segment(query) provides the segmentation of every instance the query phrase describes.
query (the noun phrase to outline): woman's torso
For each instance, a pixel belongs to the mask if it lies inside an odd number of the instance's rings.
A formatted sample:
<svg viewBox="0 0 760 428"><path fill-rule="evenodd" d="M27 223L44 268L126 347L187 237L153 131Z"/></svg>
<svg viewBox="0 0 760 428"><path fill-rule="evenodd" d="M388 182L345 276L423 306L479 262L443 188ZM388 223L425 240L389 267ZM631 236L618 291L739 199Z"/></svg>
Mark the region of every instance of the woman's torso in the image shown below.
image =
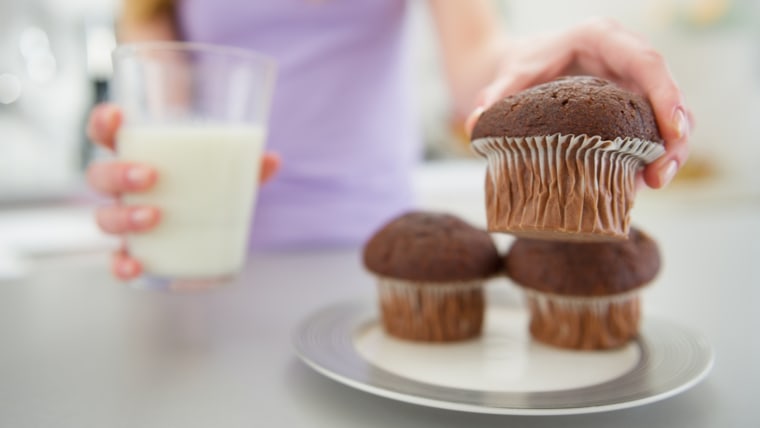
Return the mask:
<svg viewBox="0 0 760 428"><path fill-rule="evenodd" d="M411 173L418 156L418 135L411 83L404 46L404 26L406 7L404 0L291 0L269 1L235 0L181 0L179 4L178 21L183 38L187 40L239 46L272 55L278 61L278 77L271 113L267 148L282 155L283 167L274 180L261 188L251 235L253 248L279 248L358 245L376 228L390 217L409 208L412 204Z"/></svg>

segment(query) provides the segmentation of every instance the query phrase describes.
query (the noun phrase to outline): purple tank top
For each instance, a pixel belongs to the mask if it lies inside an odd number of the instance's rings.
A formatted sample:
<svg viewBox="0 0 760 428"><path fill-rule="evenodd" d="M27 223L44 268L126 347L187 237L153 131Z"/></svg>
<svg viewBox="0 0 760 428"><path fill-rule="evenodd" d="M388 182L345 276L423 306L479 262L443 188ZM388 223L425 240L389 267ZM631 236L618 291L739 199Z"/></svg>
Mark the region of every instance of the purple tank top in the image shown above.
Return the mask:
<svg viewBox="0 0 760 428"><path fill-rule="evenodd" d="M360 246L376 228L412 205L411 174L419 154L419 133L412 96L412 79L404 47L406 0L260 0L180 0L178 18L183 38L192 41L230 45L252 49L272 56L278 61L278 74L268 132L267 148L281 154L283 166L277 176L260 190L251 235L251 246L258 249Z"/></svg>

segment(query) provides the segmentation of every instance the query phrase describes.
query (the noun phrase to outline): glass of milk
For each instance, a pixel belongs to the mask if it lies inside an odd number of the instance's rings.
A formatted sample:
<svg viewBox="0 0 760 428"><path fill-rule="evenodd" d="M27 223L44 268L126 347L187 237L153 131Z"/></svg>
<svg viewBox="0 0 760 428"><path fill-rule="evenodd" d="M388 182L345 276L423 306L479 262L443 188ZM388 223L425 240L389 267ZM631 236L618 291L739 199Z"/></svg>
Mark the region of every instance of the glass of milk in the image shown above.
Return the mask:
<svg viewBox="0 0 760 428"><path fill-rule="evenodd" d="M154 42L122 45L114 51L113 99L122 109L124 120L117 136L117 154L121 160L153 166L158 172L157 184L147 192L124 194L122 200L125 205L151 205L161 209L161 220L157 227L146 232L130 234L125 237L128 253L143 264L144 275L136 283L143 287L163 289L202 289L221 285L234 279L245 263L249 228L255 201L271 97L276 73L274 61L264 55L237 48L178 42Z"/></svg>

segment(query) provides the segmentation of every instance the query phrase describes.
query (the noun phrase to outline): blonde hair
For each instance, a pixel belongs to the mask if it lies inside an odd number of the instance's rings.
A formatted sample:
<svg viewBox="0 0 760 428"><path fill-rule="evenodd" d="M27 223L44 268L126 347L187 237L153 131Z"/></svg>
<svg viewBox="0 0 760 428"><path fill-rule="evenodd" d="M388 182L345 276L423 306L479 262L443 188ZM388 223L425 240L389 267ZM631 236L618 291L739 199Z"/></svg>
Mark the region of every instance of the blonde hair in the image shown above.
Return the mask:
<svg viewBox="0 0 760 428"><path fill-rule="evenodd" d="M174 14L175 0L123 0L122 5L122 19L128 22L143 22L150 21L156 18Z"/></svg>

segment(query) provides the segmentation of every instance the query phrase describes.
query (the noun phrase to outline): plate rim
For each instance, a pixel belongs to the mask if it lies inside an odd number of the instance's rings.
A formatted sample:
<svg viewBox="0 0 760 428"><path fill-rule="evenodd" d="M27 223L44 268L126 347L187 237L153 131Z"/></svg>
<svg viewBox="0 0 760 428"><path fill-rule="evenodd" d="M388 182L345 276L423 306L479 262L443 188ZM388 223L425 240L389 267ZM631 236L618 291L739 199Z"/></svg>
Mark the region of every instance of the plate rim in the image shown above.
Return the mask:
<svg viewBox="0 0 760 428"><path fill-rule="evenodd" d="M598 405L558 407L551 408L541 407L504 407L444 400L396 391L342 374L323 366L302 349L300 339L312 320L327 313L338 311L360 311L359 315L351 327L353 332L370 323L378 323L378 310L373 310L367 300L350 300L322 306L301 319L292 335L291 343L298 358L316 372L339 383L370 394L393 400L426 407L480 414L527 416L552 416L600 413L642 406L667 399L690 389L705 379L714 367L715 352L703 335L699 334L672 321L648 314L643 323L659 322L667 324L680 330L704 346L706 352L704 364L697 373L675 387L645 397L624 401ZM434 385L401 376L381 368L364 359L354 346L351 346L352 357L375 370L401 377L411 382L437 389L455 391L460 389L439 385ZM554 393L567 393L583 388L573 388L564 390L548 391ZM642 357L645 350L640 342ZM539 395L547 392L530 392ZM638 362L631 370L638 368Z"/></svg>

